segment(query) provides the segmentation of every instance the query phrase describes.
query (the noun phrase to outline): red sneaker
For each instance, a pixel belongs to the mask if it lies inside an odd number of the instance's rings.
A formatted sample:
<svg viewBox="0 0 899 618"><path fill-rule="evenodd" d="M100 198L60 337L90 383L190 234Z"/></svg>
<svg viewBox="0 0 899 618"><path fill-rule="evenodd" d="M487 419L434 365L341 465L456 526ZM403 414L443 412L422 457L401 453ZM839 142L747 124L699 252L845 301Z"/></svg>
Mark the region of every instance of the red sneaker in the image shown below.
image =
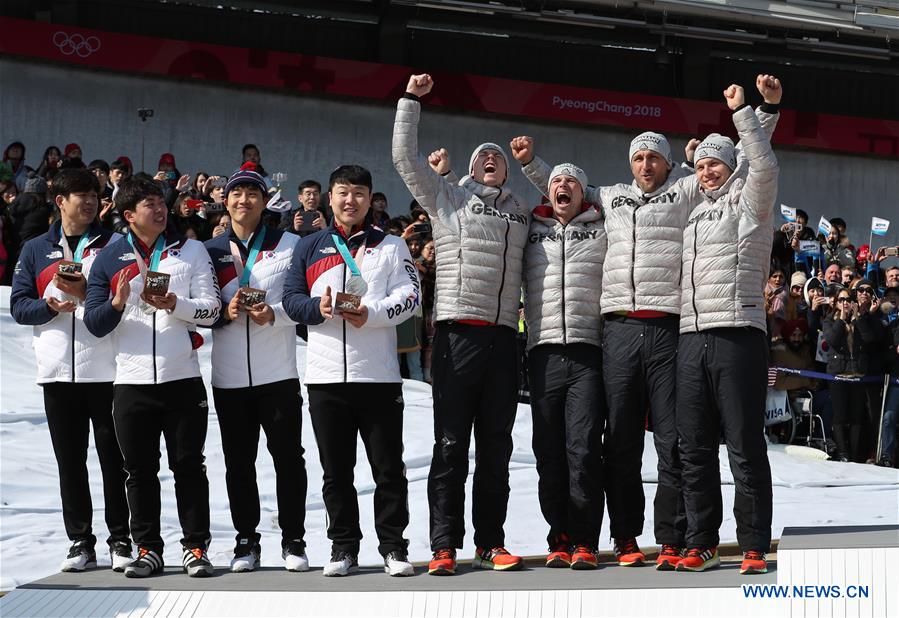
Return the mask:
<svg viewBox="0 0 899 618"><path fill-rule="evenodd" d="M699 572L720 566L720 560L717 547L712 547L708 548L694 548L688 549L686 556L677 563L676 568L677 571L686 571Z"/></svg>
<svg viewBox="0 0 899 618"><path fill-rule="evenodd" d="M640 550L635 538L629 538L627 539L615 539L614 552L619 566L642 566L645 561L645 554Z"/></svg>
<svg viewBox="0 0 899 618"><path fill-rule="evenodd" d="M656 560L656 570L663 571L673 571L684 556L684 550L680 547L671 545L663 544L659 554Z"/></svg>
<svg viewBox="0 0 899 618"><path fill-rule="evenodd" d="M490 570L496 570L507 571L518 570L523 567L523 561L521 557L510 554L504 547L497 547L487 550L480 548L476 548L475 558L472 563L472 567Z"/></svg>
<svg viewBox="0 0 899 618"><path fill-rule="evenodd" d="M597 567L597 553L595 548L585 545L577 545L572 552L571 561L571 568L575 570L591 570Z"/></svg>
<svg viewBox="0 0 899 618"><path fill-rule="evenodd" d="M549 552L546 558L546 567L553 568L568 568L571 562L572 557L570 551L570 545L569 538L564 534L560 534L549 547Z"/></svg>
<svg viewBox="0 0 899 618"><path fill-rule="evenodd" d="M456 567L456 551L452 548L442 548L433 552L433 557L429 563L428 570L428 575L454 575Z"/></svg>
<svg viewBox="0 0 899 618"><path fill-rule="evenodd" d="M762 574L767 573L767 569L766 554L762 552L754 550L750 550L744 553L740 571L741 574Z"/></svg>

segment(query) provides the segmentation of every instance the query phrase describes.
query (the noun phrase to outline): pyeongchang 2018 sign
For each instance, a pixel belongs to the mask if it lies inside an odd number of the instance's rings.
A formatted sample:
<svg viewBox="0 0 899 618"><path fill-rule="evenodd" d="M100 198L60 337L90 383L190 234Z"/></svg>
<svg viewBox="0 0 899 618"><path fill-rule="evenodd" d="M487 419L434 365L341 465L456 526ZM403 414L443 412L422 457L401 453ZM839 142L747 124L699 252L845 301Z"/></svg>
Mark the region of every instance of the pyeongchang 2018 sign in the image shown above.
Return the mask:
<svg viewBox="0 0 899 618"><path fill-rule="evenodd" d="M391 104L403 94L409 74L425 69L256 49L250 49L91 30L54 24L0 17L0 53L124 72L245 85L372 100ZM701 137L712 132L734 135L729 112L722 103L643 95L453 73L433 73L441 88L427 98L428 104L481 113L499 114L592 125L604 125ZM783 109L774 138L775 143L817 149L899 158L899 121L799 112Z"/></svg>

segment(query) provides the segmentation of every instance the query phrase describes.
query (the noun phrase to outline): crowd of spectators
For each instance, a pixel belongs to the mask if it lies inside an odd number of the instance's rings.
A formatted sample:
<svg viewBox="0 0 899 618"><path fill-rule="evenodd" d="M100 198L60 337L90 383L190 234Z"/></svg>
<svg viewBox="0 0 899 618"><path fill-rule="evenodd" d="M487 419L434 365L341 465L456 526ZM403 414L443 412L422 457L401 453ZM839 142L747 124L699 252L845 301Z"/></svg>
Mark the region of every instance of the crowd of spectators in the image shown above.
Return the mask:
<svg viewBox="0 0 899 618"><path fill-rule="evenodd" d="M862 245L857 248L850 240L845 220L834 217L828 234L816 233L807 226L808 214L797 209L796 221L786 223L774 232L770 273L765 292L772 366L827 374L838 379L821 379L780 372L772 388L788 391L792 398L805 391L812 392L815 412L822 416L831 454L838 460L895 466L896 411L899 406L899 388L893 387L884 392L884 376L896 377L899 373L899 270L895 247Z"/></svg>
<svg viewBox="0 0 899 618"><path fill-rule="evenodd" d="M810 229L806 212L797 209L796 219L773 231L770 274L765 291L772 366L826 373L841 378L834 381L779 372L771 387L789 392L792 398L805 391L813 392L815 410L823 419L830 455L839 460L896 465L896 410L899 406L899 387L890 388L884 406L884 381L851 381L862 376L899 375L899 270L894 247L853 246L844 219L834 217L827 236ZM128 227L113 207L113 198L121 181L133 175L155 179L163 187L172 225L189 237L204 241L228 231L230 220L222 202L225 180L233 170L182 174L172 153L161 154L155 175L135 171L130 158L121 155L110 162L95 158L86 164L79 144L47 147L35 169L26 163L24 143L14 142L5 147L0 168L0 283L9 286L18 252L25 241L45 233L56 216L48 195L55 175L63 168L84 168L96 175L102 188L100 222L110 230L126 234ZM403 377L430 382L430 353L434 330L432 315L434 301L435 251L428 214L413 201L403 214L393 212L385 193L373 193L370 217L377 226L405 239L419 272L423 301L421 314L398 327L398 349ZM254 168L269 183L271 200L265 223L304 237L331 224L331 215L320 182L310 179L298 184L295 203L289 201L283 178L273 177L263 167L259 147L247 143L237 164Z"/></svg>

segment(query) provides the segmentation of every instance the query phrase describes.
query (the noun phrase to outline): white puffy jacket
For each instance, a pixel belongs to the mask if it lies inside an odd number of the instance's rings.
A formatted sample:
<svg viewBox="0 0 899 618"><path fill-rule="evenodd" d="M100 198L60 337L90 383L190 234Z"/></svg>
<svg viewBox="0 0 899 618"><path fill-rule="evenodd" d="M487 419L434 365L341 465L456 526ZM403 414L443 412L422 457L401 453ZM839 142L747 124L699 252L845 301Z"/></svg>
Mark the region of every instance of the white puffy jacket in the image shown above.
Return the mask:
<svg viewBox="0 0 899 618"><path fill-rule="evenodd" d="M275 316L274 322L259 326L245 312L237 320L229 321L225 318L225 309L239 288L239 280L236 276L230 244L233 239L245 261L248 253L246 246L232 234L223 234L206 242L206 246L216 270L223 300L222 316L213 328L212 371L212 386L219 388L239 388L262 385L298 377L296 358L296 324L286 313L281 302L284 283L299 237L281 230L266 229L266 234L249 279L249 287L267 291L265 301L272 309ZM251 247L258 230L247 244Z"/></svg>
<svg viewBox="0 0 899 618"><path fill-rule="evenodd" d="M601 331L601 296L603 264L607 248L607 240L602 216L598 208L591 205L564 226L552 216L552 206L540 206L534 209L525 254L525 316L528 327L528 349L541 344L559 344L586 343L599 346Z"/></svg>
<svg viewBox="0 0 899 618"><path fill-rule="evenodd" d="M303 238L295 249L292 263L284 285L282 304L288 315L298 323L308 325L307 365L304 378L306 384L326 384L348 382L373 382L398 383L402 381L397 356L396 325L410 318L420 304L420 287L415 266L404 241L370 225L345 241L358 263L358 251L364 240L365 251L360 268L368 287L361 303L368 308L368 319L361 328L354 327L338 316L325 321L320 312L320 298L329 286L333 296L345 289L345 283L351 274L334 243L332 234L339 233L332 227Z"/></svg>
<svg viewBox="0 0 899 618"><path fill-rule="evenodd" d="M21 324L33 325L33 340L37 369L37 383L64 382L87 383L113 381L116 373L112 337L97 338L84 325L84 303L62 293L53 283L58 264L63 258L61 224L57 220L48 232L26 243L17 264L10 299L10 310L15 320ZM96 257L102 248L122 237L97 226L88 229L89 239L82 256L82 275L88 277ZM49 309L45 299L76 300L78 308L72 313L56 313Z"/></svg>
<svg viewBox="0 0 899 618"><path fill-rule="evenodd" d="M725 184L715 191L699 190L699 205L692 210L684 234L683 271L683 299L679 332L692 332L721 327L752 327L763 331L767 329L763 293L768 274L772 241L772 229L779 171L777 160L771 148L770 137L750 107L746 107L734 113L733 119L740 136L745 157Z"/></svg>
<svg viewBox="0 0 899 618"><path fill-rule="evenodd" d="M467 176L455 184L435 173L419 151L417 135L421 103L404 97L398 101L392 144L393 160L396 169L416 200L430 214L436 251L435 321L477 320L518 329L518 311L521 293L523 252L527 239L530 209L507 189L486 186Z"/></svg>
<svg viewBox="0 0 899 618"><path fill-rule="evenodd" d="M196 325L211 326L219 316L221 302L215 272L206 249L201 242L175 235L166 237L165 248L158 270L170 274L169 290L179 298L172 311L160 310L147 315L139 307L143 283L138 270L133 249L125 237L106 247L96 259L89 278L84 320L87 327L95 336L102 337L115 331L116 367L115 384L157 384L201 376L195 346L201 341L195 331ZM130 280L130 295L122 312L115 311L111 303L113 292L122 276L135 277Z"/></svg>

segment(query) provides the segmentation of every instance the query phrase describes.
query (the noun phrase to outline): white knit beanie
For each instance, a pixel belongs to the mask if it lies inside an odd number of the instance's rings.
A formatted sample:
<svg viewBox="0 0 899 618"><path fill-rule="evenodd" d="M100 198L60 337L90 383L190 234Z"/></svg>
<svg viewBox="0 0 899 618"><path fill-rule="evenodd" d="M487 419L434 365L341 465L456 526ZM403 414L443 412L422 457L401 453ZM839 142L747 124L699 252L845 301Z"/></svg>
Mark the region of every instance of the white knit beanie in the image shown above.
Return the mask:
<svg viewBox="0 0 899 618"><path fill-rule="evenodd" d="M713 133L706 137L696 150L694 157L694 164L706 158L713 158L722 161L733 171L736 167L736 155L734 143L730 138L716 133Z"/></svg>
<svg viewBox="0 0 899 618"><path fill-rule="evenodd" d="M651 150L661 155L670 166L671 164L671 152L670 145L666 137L659 133L648 131L639 135L632 140L629 150L629 161L632 161L635 154L641 150Z"/></svg>
<svg viewBox="0 0 899 618"><path fill-rule="evenodd" d="M580 168L571 163L563 163L555 166L551 171L547 187L548 191L552 184L553 179L561 175L566 175L575 179L580 184L582 191L586 191L588 180L584 171Z"/></svg>
<svg viewBox="0 0 899 618"><path fill-rule="evenodd" d="M509 160L501 146L494 143L483 143L474 149L471 155L469 163L469 173L471 173L475 159L477 158L478 154L484 151L493 151L503 158L507 166Z"/></svg>

